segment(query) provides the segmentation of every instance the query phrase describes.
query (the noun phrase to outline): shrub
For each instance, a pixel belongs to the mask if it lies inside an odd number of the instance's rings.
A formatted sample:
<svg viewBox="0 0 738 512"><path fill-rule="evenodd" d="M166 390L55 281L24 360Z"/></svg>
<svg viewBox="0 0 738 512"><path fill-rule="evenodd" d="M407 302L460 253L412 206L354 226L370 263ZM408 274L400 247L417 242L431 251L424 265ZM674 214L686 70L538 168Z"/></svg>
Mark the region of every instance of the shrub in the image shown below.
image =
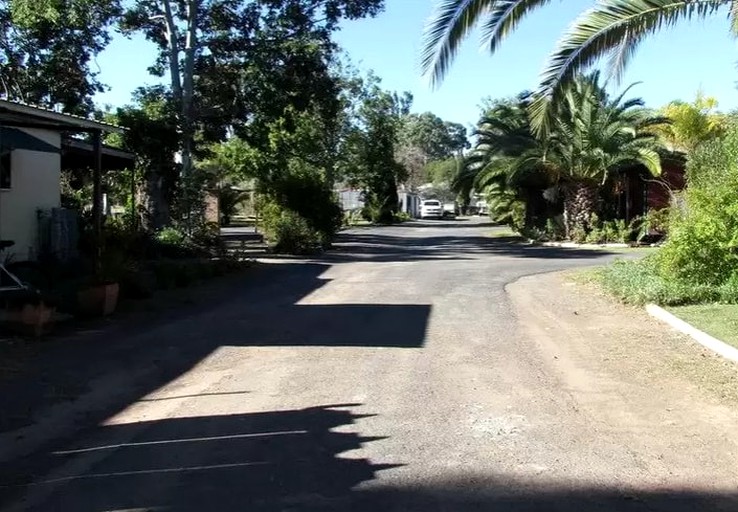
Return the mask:
<svg viewBox="0 0 738 512"><path fill-rule="evenodd" d="M143 299L151 297L156 287L156 277L154 272L147 271L134 265L132 265L127 272L125 272L120 276L119 280L121 298L134 299Z"/></svg>
<svg viewBox="0 0 738 512"><path fill-rule="evenodd" d="M545 242L550 240L545 230L533 226L531 227L524 227L517 231L520 235L532 241L539 242Z"/></svg>
<svg viewBox="0 0 738 512"><path fill-rule="evenodd" d="M583 226L579 225L576 225L571 228L570 233L570 237L573 242L578 243L583 243L587 241L587 232Z"/></svg>
<svg viewBox="0 0 738 512"><path fill-rule="evenodd" d="M266 190L267 198L265 202L278 204L281 210L292 212L305 221L311 230L320 234L321 244L325 246L329 245L332 238L341 227L343 219L343 213L335 195L320 174L308 168L303 169L298 166L284 173L276 180L269 184Z"/></svg>
<svg viewBox="0 0 738 512"><path fill-rule="evenodd" d="M559 215L560 216L550 217L546 220L546 233L550 240L562 240L565 236L565 226L563 220L563 216Z"/></svg>
<svg viewBox="0 0 738 512"><path fill-rule="evenodd" d="M284 208L273 201L265 204L262 210L263 220L263 226L267 240L272 250L279 253L296 254L301 255L317 253L326 243L325 236L310 226L307 220L294 211Z"/></svg>
<svg viewBox="0 0 738 512"><path fill-rule="evenodd" d="M600 222L598 218L593 214L591 224L592 228L585 238L586 242L595 244L608 243L626 243L630 240L632 229L627 225L625 221L619 219Z"/></svg>
<svg viewBox="0 0 738 512"><path fill-rule="evenodd" d="M390 201L386 199L380 199L368 197L364 208L361 215L367 220L375 224L384 224L386 225L394 223L396 219L396 213L390 205Z"/></svg>
<svg viewBox="0 0 738 512"><path fill-rule="evenodd" d="M405 222L412 220L412 218L407 212L401 211L395 215L395 220L400 223Z"/></svg>
<svg viewBox="0 0 738 512"><path fill-rule="evenodd" d="M636 217L631 221L630 226L631 230L635 233L635 237L636 241L641 242L647 237L654 236L660 237L668 234L669 221L671 214L671 208L665 208L658 210L650 210L643 216Z"/></svg>
<svg viewBox="0 0 738 512"><path fill-rule="evenodd" d="M724 138L702 145L690 155L687 169L688 187L683 196L683 202L670 213L663 211L653 213L651 218L644 219L639 228L640 233L648 232L657 225L662 229L668 225L668 238L659 252L641 262L617 263L602 271L603 285L621 299L638 304L649 302L671 305L711 302L738 303L738 127L733 126Z"/></svg>
<svg viewBox="0 0 738 512"><path fill-rule="evenodd" d="M168 245L183 245L187 242L187 238L186 234L182 231L174 227L166 227L161 230L156 234L156 238L160 243Z"/></svg>
<svg viewBox="0 0 738 512"><path fill-rule="evenodd" d="M355 209L353 210L349 210L344 212L343 221L344 226L353 226L357 224L362 220L363 220L362 209Z"/></svg>
<svg viewBox="0 0 738 512"><path fill-rule="evenodd" d="M509 217L508 222L509 225L514 231L519 232L526 227L526 205L524 201L516 200L510 203Z"/></svg>
<svg viewBox="0 0 738 512"><path fill-rule="evenodd" d="M210 222L211 223L204 223L195 227L190 237L191 246L203 252L207 252L217 256L221 256L225 254L226 250L224 243L220 235L220 228L219 224Z"/></svg>
<svg viewBox="0 0 738 512"><path fill-rule="evenodd" d="M713 285L722 285L729 282L738 282L738 127L733 126L724 138L701 146L690 156L687 170L689 185L684 196L684 210L671 218L669 237L658 256L659 271L664 278L678 279L694 283Z"/></svg>

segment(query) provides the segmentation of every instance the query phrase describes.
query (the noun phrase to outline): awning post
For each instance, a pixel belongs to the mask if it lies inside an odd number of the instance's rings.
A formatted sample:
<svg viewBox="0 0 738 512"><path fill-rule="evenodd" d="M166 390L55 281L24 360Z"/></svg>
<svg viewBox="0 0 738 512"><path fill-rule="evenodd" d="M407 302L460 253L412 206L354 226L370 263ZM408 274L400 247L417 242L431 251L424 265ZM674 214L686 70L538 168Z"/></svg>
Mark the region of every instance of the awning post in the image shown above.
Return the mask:
<svg viewBox="0 0 738 512"><path fill-rule="evenodd" d="M102 166L102 138L100 129L93 132L94 157L93 176L93 203L92 207L93 225L93 265L95 276L100 277L102 269L101 261L102 255L102 188L101 184Z"/></svg>

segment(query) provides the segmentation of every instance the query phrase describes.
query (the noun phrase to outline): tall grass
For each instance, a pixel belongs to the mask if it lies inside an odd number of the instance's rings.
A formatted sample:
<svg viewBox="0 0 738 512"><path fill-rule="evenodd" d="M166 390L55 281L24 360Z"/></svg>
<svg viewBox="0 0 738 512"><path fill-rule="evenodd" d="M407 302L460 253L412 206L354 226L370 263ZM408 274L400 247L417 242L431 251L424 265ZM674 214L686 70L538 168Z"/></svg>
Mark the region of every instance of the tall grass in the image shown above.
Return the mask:
<svg viewBox="0 0 738 512"><path fill-rule="evenodd" d="M649 303L672 306L705 303L738 303L738 287L731 281L719 285L698 283L676 278L668 278L659 273L657 264L650 257L640 261L618 261L600 270L597 275L597 279L607 291L619 299L630 304L641 305Z"/></svg>

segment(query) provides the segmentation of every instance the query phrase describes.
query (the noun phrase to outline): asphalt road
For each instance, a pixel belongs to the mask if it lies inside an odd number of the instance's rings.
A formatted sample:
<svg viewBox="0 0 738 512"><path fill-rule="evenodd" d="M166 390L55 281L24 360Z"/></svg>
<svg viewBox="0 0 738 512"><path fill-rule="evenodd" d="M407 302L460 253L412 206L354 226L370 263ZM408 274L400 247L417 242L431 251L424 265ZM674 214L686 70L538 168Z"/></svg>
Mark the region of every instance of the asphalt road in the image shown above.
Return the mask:
<svg viewBox="0 0 738 512"><path fill-rule="evenodd" d="M646 424L636 413L628 416L627 393L611 404L590 399L621 385L617 379L588 381L588 389L572 389L538 342L549 342L562 333L524 329L537 305L521 312L504 288L523 276L603 262L614 256L604 251L581 251L526 246L488 236L497 229L475 219L356 229L342 235L334 252L313 261L285 259L268 262L244 283L236 283L209 307L148 330L126 334L132 352L121 355L117 376L101 380L96 390L109 402L78 421L89 425L63 441L57 439L17 466L18 477L4 479L5 510L101 512L131 510L224 511L509 511L635 511L738 510L729 481L735 465L735 439L710 447L674 432L674 450L710 450L716 457L696 462L691 482L680 477L685 468L647 462L637 456ZM551 283L542 293L555 309L559 289ZM720 475L721 488L709 481L712 469ZM623 413L612 420L612 407Z"/></svg>

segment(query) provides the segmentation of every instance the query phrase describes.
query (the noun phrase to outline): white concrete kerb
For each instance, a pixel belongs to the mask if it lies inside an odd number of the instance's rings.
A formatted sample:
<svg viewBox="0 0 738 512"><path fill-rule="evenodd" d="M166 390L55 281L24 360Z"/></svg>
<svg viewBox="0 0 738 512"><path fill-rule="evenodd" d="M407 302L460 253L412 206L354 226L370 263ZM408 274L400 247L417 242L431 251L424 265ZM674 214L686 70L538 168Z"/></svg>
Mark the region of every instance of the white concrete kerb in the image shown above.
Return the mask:
<svg viewBox="0 0 738 512"><path fill-rule="evenodd" d="M725 358L738 363L738 349L720 340L715 338L684 321L660 307L654 304L650 304L646 306L647 312L652 316L666 323L675 329L691 337L700 344Z"/></svg>

